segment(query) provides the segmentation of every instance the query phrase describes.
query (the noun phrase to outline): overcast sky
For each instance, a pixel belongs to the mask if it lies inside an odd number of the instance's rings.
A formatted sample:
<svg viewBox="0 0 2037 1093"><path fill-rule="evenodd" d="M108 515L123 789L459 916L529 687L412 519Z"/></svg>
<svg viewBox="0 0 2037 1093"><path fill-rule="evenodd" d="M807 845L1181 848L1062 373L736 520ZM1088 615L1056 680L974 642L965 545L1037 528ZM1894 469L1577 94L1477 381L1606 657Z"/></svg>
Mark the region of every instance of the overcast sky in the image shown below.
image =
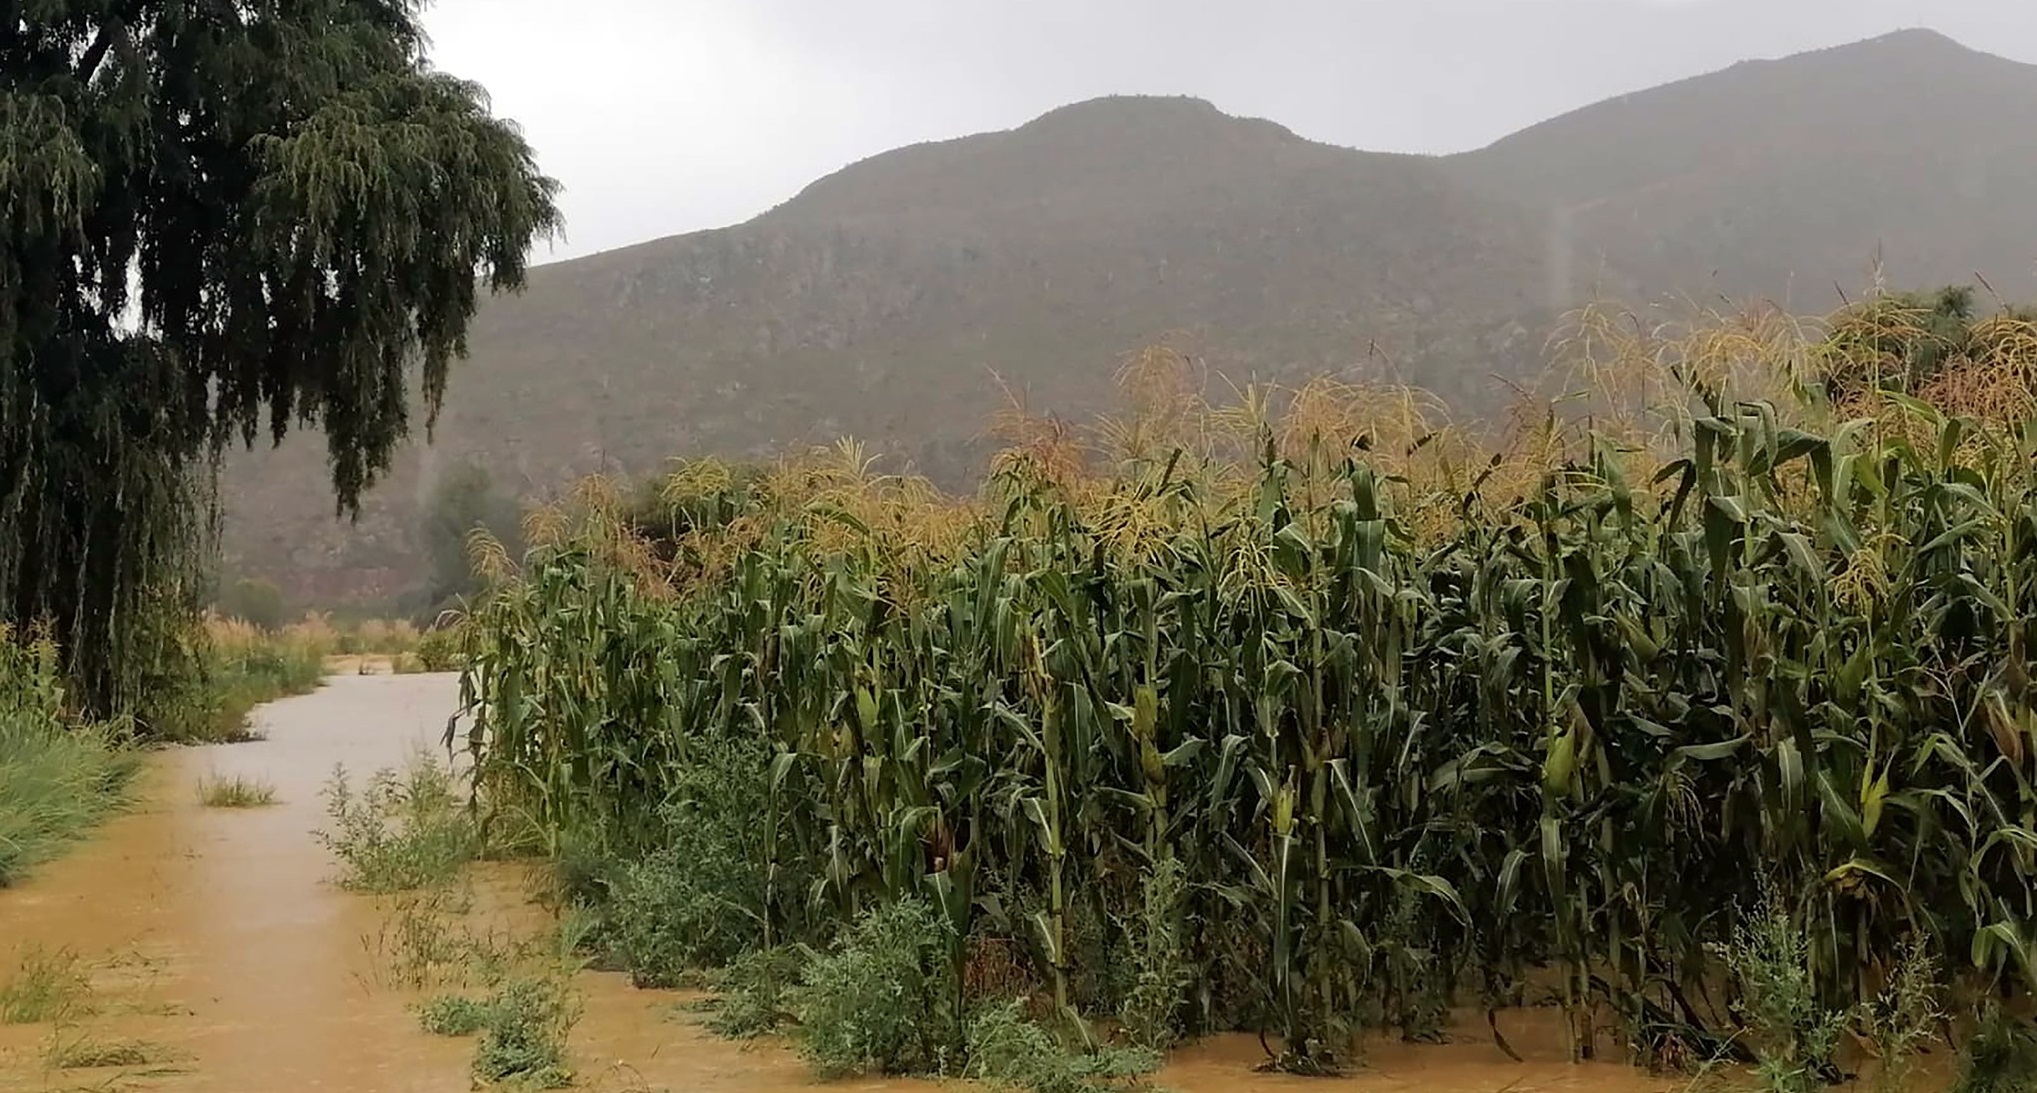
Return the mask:
<svg viewBox="0 0 2037 1093"><path fill-rule="evenodd" d="M1773 57L1924 25L1975 47L2037 64L2037 0L574 0L438 0L427 18L439 67L488 86L499 113L521 121L546 170L563 182L568 236L544 261L749 219L838 167L900 145L1012 127L1059 105L1112 93L1196 94L1230 113L1271 118L1310 138L1363 149L1438 153L1465 150L1586 103L1755 58Z"/></svg>

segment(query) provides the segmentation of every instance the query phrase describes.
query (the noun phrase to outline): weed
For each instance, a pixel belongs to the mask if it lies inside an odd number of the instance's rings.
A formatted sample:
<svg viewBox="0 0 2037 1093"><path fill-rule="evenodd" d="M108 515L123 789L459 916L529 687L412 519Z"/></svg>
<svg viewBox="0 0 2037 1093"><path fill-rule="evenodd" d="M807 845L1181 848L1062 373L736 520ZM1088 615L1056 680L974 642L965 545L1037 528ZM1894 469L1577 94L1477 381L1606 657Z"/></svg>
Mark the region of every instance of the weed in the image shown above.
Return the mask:
<svg viewBox="0 0 2037 1093"><path fill-rule="evenodd" d="M1050 1030L1026 1017L1022 1001L1014 1000L985 1009L970 1021L967 1034L968 1076L1000 1087L1037 1093L1098 1093L1129 1084L1159 1069L1161 1053L1149 1047L1105 1048L1090 1052L1072 1051Z"/></svg>
<svg viewBox="0 0 2037 1093"><path fill-rule="evenodd" d="M1126 1032L1136 1044L1162 1051L1172 1045L1180 1031L1177 1018L1195 971L1186 958L1181 918L1186 902L1186 873L1180 862L1171 856L1160 859L1143 879L1141 912L1131 933L1131 984L1120 1012Z"/></svg>
<svg viewBox="0 0 2037 1093"><path fill-rule="evenodd" d="M88 1013L91 1007L91 985L75 953L67 949L51 951L32 945L23 950L15 972L0 988L0 1024L26 1024L57 1022Z"/></svg>
<svg viewBox="0 0 2037 1093"><path fill-rule="evenodd" d="M242 775L215 775L200 780L197 791L200 803L207 807L237 809L268 807L278 802L274 785L262 780Z"/></svg>
<svg viewBox="0 0 2037 1093"><path fill-rule="evenodd" d="M172 1061L180 1056L163 1045L141 1040L100 1040L85 1034L68 1037L60 1033L51 1037L44 1047L45 1065L50 1069L87 1069L147 1066Z"/></svg>
<svg viewBox="0 0 2037 1093"><path fill-rule="evenodd" d="M421 1028L429 1034L452 1037L462 1037L472 1035L482 1030L488 1024L491 1014L486 1002L458 995L438 995L419 1006L417 1011Z"/></svg>
<svg viewBox="0 0 2037 1093"><path fill-rule="evenodd" d="M1903 945L1879 995L1861 1005L1864 1029L1880 1060L1875 1083L1878 1093L1902 1093L1911 1088L1917 1054L1944 1016L1938 1002L1939 966L1929 950L1920 941L1913 940Z"/></svg>
<svg viewBox="0 0 2037 1093"><path fill-rule="evenodd" d="M1823 1008L1818 999L1808 939L1799 922L1772 892L1736 930L1732 942L1723 948L1727 964L1742 993L1741 1012L1755 1047L1761 1079L1771 1093L1812 1093L1836 1077L1832 1061L1845 1016Z"/></svg>
<svg viewBox="0 0 2037 1093"><path fill-rule="evenodd" d="M359 793L353 792L345 770L337 770L324 793L333 828L316 833L320 841L341 860L342 872L337 882L348 889L376 893L409 891L450 883L475 853L476 839L473 824L455 790L451 775L428 757L420 754L401 777L392 769L379 770Z"/></svg>
<svg viewBox="0 0 2037 1093"><path fill-rule="evenodd" d="M801 951L787 946L754 951L735 960L720 975L706 1026L717 1035L732 1039L748 1039L778 1031L793 1019L793 995L804 961Z"/></svg>
<svg viewBox="0 0 2037 1093"><path fill-rule="evenodd" d="M1961 1051L1957 1078L1951 1093L2037 1093L2037 1029L2005 1012L1997 1005L1991 1004L1983 1015L1975 1033Z"/></svg>
<svg viewBox="0 0 2037 1093"><path fill-rule="evenodd" d="M858 917L835 948L810 962L798 1006L802 1034L800 1049L818 1075L825 1078L861 1073L910 1073L936 1070L956 1044L955 986L949 961L950 940L948 922L925 902L909 898L868 911Z"/></svg>
<svg viewBox="0 0 2037 1093"><path fill-rule="evenodd" d="M577 1002L562 980L522 976L507 982L482 1003L486 1016L473 1061L474 1077L485 1082L513 1082L527 1088L561 1088L571 1083L571 1073L567 1067L566 1040L579 1015Z"/></svg>

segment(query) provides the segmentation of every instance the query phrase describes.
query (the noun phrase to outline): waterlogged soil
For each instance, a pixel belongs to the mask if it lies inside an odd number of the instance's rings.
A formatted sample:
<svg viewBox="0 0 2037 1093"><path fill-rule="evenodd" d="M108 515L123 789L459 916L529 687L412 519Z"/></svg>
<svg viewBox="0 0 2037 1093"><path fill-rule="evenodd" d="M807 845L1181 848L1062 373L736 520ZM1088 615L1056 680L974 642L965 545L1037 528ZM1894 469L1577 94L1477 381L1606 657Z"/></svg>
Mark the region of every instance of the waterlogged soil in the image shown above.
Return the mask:
<svg viewBox="0 0 2037 1093"><path fill-rule="evenodd" d="M137 805L72 854L0 896L0 983L11 977L25 952L72 959L92 985L75 1011L57 1022L0 1026L0 1091L91 1089L366 1093L469 1090L472 1042L424 1035L412 1013L421 993L391 979L390 937L401 903L349 893L330 884L334 864L313 833L325 823L321 790L340 766L359 776L404 764L421 748L436 749L458 700L453 676L344 674L313 694L279 701L257 712L259 743L162 752L139 784ZM1508 1059L1479 1025L1466 1025L1445 1045L1374 1044L1364 1068L1339 1080L1309 1079L1254 1073L1264 1053L1255 1037L1222 1037L1178 1051L1158 1078L1160 1086L1188 1093L1308 1090L1314 1093L1534 1093L1632 1093L1683 1088L1614 1064L1570 1065L1548 1012L1528 1011L1504 1016L1501 1025L1524 1062ZM621 975L584 971L574 977L583 1013L570 1042L580 1088L775 1093L815 1088L800 1060L782 1044L737 1045L705 1034L680 1010L686 996L633 989ZM487 865L474 881L471 906L507 928L535 935L549 925L511 868ZM196 793L202 778L238 774L274 785L279 803L249 811L205 808ZM69 1069L54 1065L57 1054L91 1045L131 1047L120 1065ZM936 1090L933 1082L854 1080L828 1086L840 1090Z"/></svg>

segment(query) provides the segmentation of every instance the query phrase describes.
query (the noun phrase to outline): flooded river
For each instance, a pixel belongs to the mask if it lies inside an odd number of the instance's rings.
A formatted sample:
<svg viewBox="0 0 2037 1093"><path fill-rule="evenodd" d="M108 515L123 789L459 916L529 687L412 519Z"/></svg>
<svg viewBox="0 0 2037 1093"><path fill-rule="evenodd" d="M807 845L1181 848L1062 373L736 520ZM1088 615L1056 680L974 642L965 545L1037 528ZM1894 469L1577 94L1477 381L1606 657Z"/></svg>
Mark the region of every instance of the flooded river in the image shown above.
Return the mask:
<svg viewBox="0 0 2037 1093"><path fill-rule="evenodd" d="M315 694L281 701L259 711L260 743L162 752L138 787L140 803L69 855L0 898L0 981L24 959L74 964L90 980L89 1005L55 1022L0 1026L0 1090L198 1090L240 1093L458 1091L470 1089L471 1042L424 1035L412 1010L420 995L388 982L378 941L388 933L389 904L333 887L333 862L313 834L326 821L320 791L340 765L359 776L403 764L420 747L435 747L457 700L455 677L343 675ZM1159 1077L1161 1087L1188 1092L1308 1090L1324 1093L1533 1093L1632 1093L1679 1088L1617 1065L1568 1066L1556 1036L1537 1034L1535 1015L1521 1014L1508 1036L1528 1061L1512 1062L1476 1029L1442 1046L1376 1045L1363 1072L1332 1081L1260 1075L1249 1069L1262 1056L1256 1039L1229 1036L1186 1048ZM584 1009L571 1041L580 1088L774 1093L814 1088L801 1062L780 1045L741 1046L711 1037L675 1013L681 996L633 989L618 975L582 971L575 979ZM200 779L236 773L271 783L280 801L270 808L205 809L196 798ZM57 1067L61 1057L93 1044L125 1047L97 1067ZM937 1089L931 1082L852 1080L827 1087L840 1090ZM518 912L538 928L537 910Z"/></svg>

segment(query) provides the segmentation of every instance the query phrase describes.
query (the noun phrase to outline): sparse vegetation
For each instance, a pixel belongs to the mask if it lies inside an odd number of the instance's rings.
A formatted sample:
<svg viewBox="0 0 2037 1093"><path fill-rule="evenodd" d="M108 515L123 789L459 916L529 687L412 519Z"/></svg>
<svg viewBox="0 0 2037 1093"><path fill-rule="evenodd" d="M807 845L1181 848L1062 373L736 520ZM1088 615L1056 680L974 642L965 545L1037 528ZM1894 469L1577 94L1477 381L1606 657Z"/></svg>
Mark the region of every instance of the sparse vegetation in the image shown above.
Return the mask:
<svg viewBox="0 0 2037 1093"><path fill-rule="evenodd" d="M90 1034L76 1031L59 1030L45 1043L44 1060L47 1068L57 1070L140 1067L158 1065L180 1059L182 1054L163 1045L145 1040L121 1039L101 1039Z"/></svg>
<svg viewBox="0 0 2037 1093"><path fill-rule="evenodd" d="M2032 1093L2037 1090L2037 1034L2028 1023L2011 1016L1997 1004L1990 1003L1982 1015L1977 1029L1962 1048L1952 1093Z"/></svg>
<svg viewBox="0 0 2037 1093"><path fill-rule="evenodd" d="M243 809L267 807L277 803L276 791L273 785L261 779L244 775L222 775L214 774L200 780L197 792L200 803L207 807L234 809Z"/></svg>
<svg viewBox="0 0 2037 1093"><path fill-rule="evenodd" d="M17 964L0 984L0 1024L38 1024L63 1022L89 1013L92 1007L91 983L76 954L68 949L49 950L30 942L21 951Z"/></svg>
<svg viewBox="0 0 2037 1093"><path fill-rule="evenodd" d="M749 951L732 962L715 979L716 996L708 1003L705 1025L717 1035L732 1039L748 1039L780 1031L794 1021L797 1002L797 987L809 955L794 947L779 947Z"/></svg>
<svg viewBox="0 0 2037 1093"><path fill-rule="evenodd" d="M392 769L379 770L357 791L344 770L336 771L325 792L330 826L317 834L322 844L336 856L342 868L337 883L354 890L373 893L405 892L446 884L457 878L462 867L473 857L477 843L473 823L449 773L429 756L419 754L402 774Z"/></svg>
<svg viewBox="0 0 2037 1093"><path fill-rule="evenodd" d="M1739 926L1723 954L1740 994L1741 1017L1755 1045L1761 1079L1770 1093L1812 1093L1839 1080L1834 1057L1847 1015L1826 1009L1821 1005L1803 918L1770 892Z"/></svg>

